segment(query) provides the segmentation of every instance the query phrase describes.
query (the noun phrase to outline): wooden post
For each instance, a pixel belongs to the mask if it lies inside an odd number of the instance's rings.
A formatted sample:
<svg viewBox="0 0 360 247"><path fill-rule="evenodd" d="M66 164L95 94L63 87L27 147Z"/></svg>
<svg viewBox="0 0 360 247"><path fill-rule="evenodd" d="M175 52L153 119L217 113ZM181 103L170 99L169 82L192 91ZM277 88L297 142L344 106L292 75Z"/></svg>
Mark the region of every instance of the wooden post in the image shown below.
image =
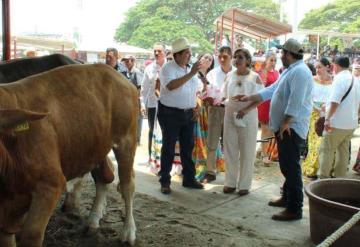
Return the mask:
<svg viewBox="0 0 360 247"><path fill-rule="evenodd" d="M2 0L2 32L3 38L2 43L3 41L3 55L2 59L5 60L10 60L11 58L11 42L10 23L10 0Z"/></svg>

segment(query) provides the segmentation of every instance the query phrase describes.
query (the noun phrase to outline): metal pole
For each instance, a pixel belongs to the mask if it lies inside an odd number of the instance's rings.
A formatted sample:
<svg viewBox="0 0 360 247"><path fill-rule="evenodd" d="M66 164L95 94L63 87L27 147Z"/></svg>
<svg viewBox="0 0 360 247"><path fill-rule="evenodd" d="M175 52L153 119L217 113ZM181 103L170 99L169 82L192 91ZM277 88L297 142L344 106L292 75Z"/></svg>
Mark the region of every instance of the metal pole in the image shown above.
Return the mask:
<svg viewBox="0 0 360 247"><path fill-rule="evenodd" d="M232 25L231 29L232 27L231 32L231 48L233 51L234 47L234 30L235 14L235 9L233 9L232 14Z"/></svg>
<svg viewBox="0 0 360 247"><path fill-rule="evenodd" d="M3 55L2 59L5 60L10 60L11 58L11 43L10 24L10 0L2 0L2 22L3 24L2 29L3 41L2 39L3 45Z"/></svg>
<svg viewBox="0 0 360 247"><path fill-rule="evenodd" d="M15 36L14 39L14 50L13 48L14 52L13 57L14 59L17 58L17 40Z"/></svg>
<svg viewBox="0 0 360 247"><path fill-rule="evenodd" d="M61 46L61 54L64 54L65 47L64 44Z"/></svg>
<svg viewBox="0 0 360 247"><path fill-rule="evenodd" d="M224 18L222 14L221 19L221 23L220 38L220 46L222 46L223 32L223 30Z"/></svg>
<svg viewBox="0 0 360 247"><path fill-rule="evenodd" d="M218 41L219 27L218 26L219 22L217 20L216 24L216 28L215 39L215 51L214 53L215 55L218 48Z"/></svg>
<svg viewBox="0 0 360 247"><path fill-rule="evenodd" d="M317 60L319 59L319 55L320 41L320 36L318 33L317 44L317 56L316 54Z"/></svg>

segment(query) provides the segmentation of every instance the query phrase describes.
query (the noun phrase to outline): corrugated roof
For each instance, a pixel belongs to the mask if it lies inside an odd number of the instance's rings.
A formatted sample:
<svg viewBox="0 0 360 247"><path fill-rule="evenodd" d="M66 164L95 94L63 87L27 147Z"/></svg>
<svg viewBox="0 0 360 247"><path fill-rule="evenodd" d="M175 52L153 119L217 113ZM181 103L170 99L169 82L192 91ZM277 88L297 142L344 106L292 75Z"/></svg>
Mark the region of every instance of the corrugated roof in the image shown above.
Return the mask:
<svg viewBox="0 0 360 247"><path fill-rule="evenodd" d="M252 38L259 39L265 39L272 38L292 32L292 26L275 20L274 20L246 11L236 8L232 8L227 10L220 16L215 20L214 24L219 26L221 29L221 24L223 19L223 30L232 30L232 20L234 14L234 32L239 33Z"/></svg>

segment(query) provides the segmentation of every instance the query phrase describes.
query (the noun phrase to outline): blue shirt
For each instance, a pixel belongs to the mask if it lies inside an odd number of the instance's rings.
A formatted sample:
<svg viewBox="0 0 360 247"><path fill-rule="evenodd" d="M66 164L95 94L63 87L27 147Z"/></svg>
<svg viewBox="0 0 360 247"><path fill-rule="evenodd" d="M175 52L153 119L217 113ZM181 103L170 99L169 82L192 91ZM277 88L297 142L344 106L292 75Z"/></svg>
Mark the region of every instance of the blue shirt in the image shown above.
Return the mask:
<svg viewBox="0 0 360 247"><path fill-rule="evenodd" d="M277 82L266 88L262 89L259 93L263 100L271 99L270 112L270 120L269 124L270 128L275 134L280 128L286 115L293 117L289 126L302 138L305 140L309 129L310 116L312 109L312 101L313 79L311 72L304 62L301 60L290 65L281 75Z"/></svg>

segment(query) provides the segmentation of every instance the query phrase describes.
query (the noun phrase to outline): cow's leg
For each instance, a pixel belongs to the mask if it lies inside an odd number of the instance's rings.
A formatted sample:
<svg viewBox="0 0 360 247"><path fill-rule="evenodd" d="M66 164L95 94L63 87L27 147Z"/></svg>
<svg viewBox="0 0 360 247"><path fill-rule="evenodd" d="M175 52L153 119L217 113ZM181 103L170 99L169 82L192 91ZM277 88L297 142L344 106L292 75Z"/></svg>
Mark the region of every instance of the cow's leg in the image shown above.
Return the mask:
<svg viewBox="0 0 360 247"><path fill-rule="evenodd" d="M82 185L83 177L79 177L81 178L76 178L67 182L66 185L66 193L64 202L61 208L62 212L75 212L80 209L80 197L81 193L80 192Z"/></svg>
<svg viewBox="0 0 360 247"><path fill-rule="evenodd" d="M133 164L136 146L135 138L129 136L125 136L113 147L113 151L115 155L116 159L118 163L118 172L120 181L118 185L118 190L121 194L125 202L126 217L125 222L124 230L122 238L122 241L130 243L132 246L135 242L136 236L136 228L133 216L133 200L135 187L134 182L134 175Z"/></svg>
<svg viewBox="0 0 360 247"><path fill-rule="evenodd" d="M106 199L108 187L108 184L114 180L114 167L110 159L107 157L100 162L97 168L93 169L91 173L96 185L96 196L94 200L92 208L89 215L89 220L88 224L90 233L95 231L99 226L99 222L103 217L105 213L106 209Z"/></svg>
<svg viewBox="0 0 360 247"><path fill-rule="evenodd" d="M15 234L11 234L0 231L0 246L3 247L16 247Z"/></svg>
<svg viewBox="0 0 360 247"><path fill-rule="evenodd" d="M41 247L44 237L46 227L56 205L64 189L66 182L65 178L61 172L52 172L53 176L44 179L50 179L45 181L40 179L36 186L36 188L32 194L32 201L24 224L22 230L20 237L20 246L33 247Z"/></svg>

